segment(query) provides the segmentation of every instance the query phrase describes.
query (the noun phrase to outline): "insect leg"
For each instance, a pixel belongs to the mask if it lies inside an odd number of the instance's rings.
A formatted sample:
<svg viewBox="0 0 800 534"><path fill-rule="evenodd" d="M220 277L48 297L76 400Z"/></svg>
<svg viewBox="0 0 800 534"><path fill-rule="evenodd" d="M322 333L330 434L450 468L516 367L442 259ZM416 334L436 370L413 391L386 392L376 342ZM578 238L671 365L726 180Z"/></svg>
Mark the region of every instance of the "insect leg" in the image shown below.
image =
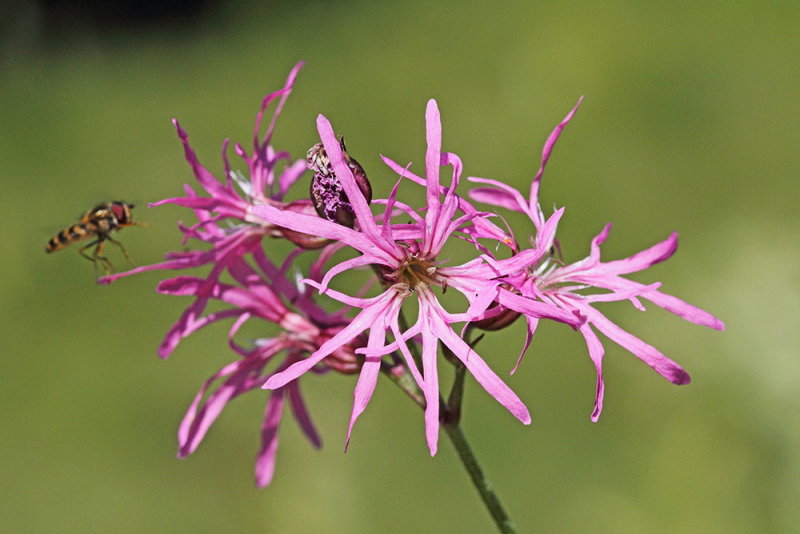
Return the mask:
<svg viewBox="0 0 800 534"><path fill-rule="evenodd" d="M123 254L128 261L132 266L135 266L134 262L131 259L129 255L124 247L121 242L118 241L109 236L106 239L110 242L118 246L121 250Z"/></svg>
<svg viewBox="0 0 800 534"><path fill-rule="evenodd" d="M101 235L98 239L79 249L80 254L95 264L95 269L97 274L97 265L100 264L103 268L107 276L113 272L113 268L109 260L105 257L101 255L104 247L104 242L107 236ZM95 250L91 256L85 253L85 250L95 244Z"/></svg>

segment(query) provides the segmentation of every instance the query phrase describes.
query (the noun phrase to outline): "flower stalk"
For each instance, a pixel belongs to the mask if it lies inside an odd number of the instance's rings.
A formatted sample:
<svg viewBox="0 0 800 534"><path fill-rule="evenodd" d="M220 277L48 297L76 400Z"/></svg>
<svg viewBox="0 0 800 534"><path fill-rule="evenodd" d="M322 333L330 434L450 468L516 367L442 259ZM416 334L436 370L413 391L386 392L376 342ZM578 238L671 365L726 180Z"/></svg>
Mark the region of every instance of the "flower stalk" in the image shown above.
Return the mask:
<svg viewBox="0 0 800 534"><path fill-rule="evenodd" d="M450 422L444 422L442 426L453 444L455 449L462 464L466 469L473 484L477 490L486 508L490 514L499 531L504 534L516 534L516 527L502 505L497 494L494 490L493 486L487 479L477 460L477 459L462 430L458 420Z"/></svg>

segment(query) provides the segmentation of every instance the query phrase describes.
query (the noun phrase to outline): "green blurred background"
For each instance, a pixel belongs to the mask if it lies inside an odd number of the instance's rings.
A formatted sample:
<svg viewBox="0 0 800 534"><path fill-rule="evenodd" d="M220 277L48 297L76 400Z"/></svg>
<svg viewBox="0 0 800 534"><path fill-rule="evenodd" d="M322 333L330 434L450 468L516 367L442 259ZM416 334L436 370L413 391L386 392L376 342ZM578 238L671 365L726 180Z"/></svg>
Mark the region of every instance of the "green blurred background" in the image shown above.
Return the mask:
<svg viewBox="0 0 800 534"><path fill-rule="evenodd" d="M493 532L490 522L444 434L437 457L427 455L420 413L391 384L382 382L345 455L342 451L355 378L304 381L310 407L326 443L322 451L312 450L289 418L283 422L275 482L263 492L253 488L252 474L265 395L255 392L232 403L194 456L176 460L176 426L203 380L230 359L223 325L190 338L164 363L154 349L189 300L155 295L156 273L96 287L91 266L70 249L48 257L42 249L49 238L97 201L118 198L141 204L176 195L191 176L169 118L180 117L202 159L215 173L221 168L219 149L225 136L248 144L259 100L280 85L296 60L307 62L279 125L274 144L300 158L315 140L314 117L324 111L369 173L379 197L391 187L378 153L420 166L424 157L424 108L427 98L437 97L442 111L445 149L462 156L466 174L501 178L523 188L535 171L543 140L582 94L586 101L560 141L544 179L542 204L568 207L559 234L568 261L585 256L590 238L609 220L615 225L603 254L607 260L632 254L678 230L682 243L676 257L636 279L664 282L664 289L721 317L729 329L721 333L694 326L654 307L644 315L623 304L602 308L618 323L663 350L693 374L691 386L673 387L622 349L607 341L605 410L599 424L589 423L595 375L580 336L557 324L542 327L522 369L508 381L533 411L533 425L524 427L469 381L463 426L520 532L797 532L800 482L798 171L800 167L799 12L794 2L535 2L376 2L371 5L301 1L281 5L244 1L181 6L125 19L122 3L92 4L5 2L0 71L0 210L3 232L0 323L2 428L0 440L0 530L7 532ZM187 210L164 206L135 213L151 225L120 234L137 263L151 263L180 245L176 221L193 219ZM489 336L481 351L503 377L511 367L523 334L518 325L506 334Z"/></svg>

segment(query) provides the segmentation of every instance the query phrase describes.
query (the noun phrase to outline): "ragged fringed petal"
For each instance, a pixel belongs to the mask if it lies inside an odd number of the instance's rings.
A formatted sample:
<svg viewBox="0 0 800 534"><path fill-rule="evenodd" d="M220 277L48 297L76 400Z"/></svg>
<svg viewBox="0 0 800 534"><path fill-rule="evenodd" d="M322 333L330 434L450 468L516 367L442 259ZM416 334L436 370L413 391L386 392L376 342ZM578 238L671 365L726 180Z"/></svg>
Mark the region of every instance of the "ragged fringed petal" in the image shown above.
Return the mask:
<svg viewBox="0 0 800 534"><path fill-rule="evenodd" d="M538 262L548 253L554 241L557 227L560 220L564 212L564 207L555 212L544 224L537 240L537 244L536 248L526 249L511 257L503 260L496 260L488 255L484 255L483 257L487 263L487 267L482 267L481 270L490 269L494 272L493 276L511 276L522 273L529 267L533 266Z"/></svg>
<svg viewBox="0 0 800 534"><path fill-rule="evenodd" d="M395 255L398 251L397 245L384 239L380 232L364 195L359 187L351 170L345 161L341 146L335 135L331 124L322 114L317 117L317 126L319 134L336 176L345 192L351 205L360 229L373 246L378 248L388 255Z"/></svg>
<svg viewBox="0 0 800 534"><path fill-rule="evenodd" d="M261 431L261 445L257 456L255 468L256 487L263 488L270 484L274 474L277 449L278 445L278 430L283 413L284 403L285 387L272 392L266 405Z"/></svg>
<svg viewBox="0 0 800 534"><path fill-rule="evenodd" d="M440 193L439 169L441 162L442 133L440 115L437 103L434 99L430 99L427 104L426 111L426 139L427 145L425 161L426 173L426 232L430 237L433 232L434 226L439 217L440 205L439 197Z"/></svg>
<svg viewBox="0 0 800 534"><path fill-rule="evenodd" d="M186 160L190 165L197 180L206 191L213 197L226 200L241 207L243 216L246 204L234 194L232 190L222 185L200 162L195 152L189 144L187 132L183 129L177 119L173 119L173 123L177 129L179 137L183 145Z"/></svg>
<svg viewBox="0 0 800 534"><path fill-rule="evenodd" d="M252 215L247 219L254 219L253 222L263 219L275 225L311 235L342 242L366 255L372 255L375 259L375 263L389 263L394 261L393 255L389 254L363 233L326 220L316 216L282 210L268 205L256 205L251 208Z"/></svg>
<svg viewBox="0 0 800 534"><path fill-rule="evenodd" d="M438 447L439 417L439 393L437 359L439 337L435 331L437 326L433 323L433 310L429 299L423 297L421 292L420 299L419 321L421 324L423 381L422 388L426 402L425 415L425 426L426 440L431 456L436 454Z"/></svg>
<svg viewBox="0 0 800 534"><path fill-rule="evenodd" d="M516 244L512 235L508 232L504 231L487 219L483 218L478 218L473 221L473 229L469 229L465 231L479 238L484 238L493 239L507 245L516 250ZM408 166L404 167L400 165L388 157L380 155L385 164L402 177L410 180L422 186L426 186L426 180L410 171ZM460 210L465 214L477 212L478 211L467 201L462 197L457 197ZM446 193L446 189L440 185L440 193Z"/></svg>
<svg viewBox="0 0 800 534"><path fill-rule="evenodd" d="M456 212L459 208L459 198L455 193L460 179L462 164L457 155L450 153L441 154L440 165L450 165L454 168L451 184L446 190L444 199L439 204L438 193L436 202L439 207L435 218L430 225L430 234L425 236L422 248L422 254L428 256L437 256L447 240L458 225L453 225L453 219ZM478 217L478 213L464 215L464 221Z"/></svg>
<svg viewBox="0 0 800 534"><path fill-rule="evenodd" d="M516 294L503 288L498 288L497 302L501 305L527 316L535 318L543 318L555 320L569 325L574 328L578 328L585 321L580 315L575 312L564 310L554 305Z"/></svg>
<svg viewBox="0 0 800 534"><path fill-rule="evenodd" d="M334 277L343 272L353 269L373 264L372 258L365 256L360 256L344 261L330 268L325 274L321 281L319 288L318 288L322 294L326 291L329 284Z"/></svg>
<svg viewBox="0 0 800 534"><path fill-rule="evenodd" d="M214 420L221 411L221 407L211 413L205 408L202 416L198 415L198 409L206 393L219 378L233 374L243 365L244 361L236 361L226 366L206 380L190 405L179 426L178 435L178 444L179 448L178 457L185 457L194 452ZM227 395L228 399L232 396L232 392L228 390Z"/></svg>
<svg viewBox="0 0 800 534"><path fill-rule="evenodd" d="M420 313L423 314L423 302L426 306L426 314L433 339L437 339L444 343L463 364L481 386L513 415L524 424L530 424L532 418L527 408L519 398L488 366L480 355L476 352L459 336L452 329L446 322L442 314L442 309L432 294L420 294ZM429 378L425 373L426 383Z"/></svg>
<svg viewBox="0 0 800 534"><path fill-rule="evenodd" d="M259 373L273 356L284 348L284 343L280 340L271 340L250 355L227 365L208 379L203 385L190 406L179 427L178 435L179 443L179 457L184 457L194 452L220 414L231 399L260 385ZM202 403L203 397L215 382L222 378L226 378L224 382Z"/></svg>
<svg viewBox="0 0 800 534"><path fill-rule="evenodd" d="M546 141L542 151L540 167L532 182L529 197L529 212L536 212L539 203L538 196L539 189L542 176L553 149L557 141L565 127L572 119L583 99L582 95L576 104L573 108L559 124L553 130Z"/></svg>
<svg viewBox="0 0 800 534"><path fill-rule="evenodd" d="M284 88L267 95L262 102L261 108L257 116L254 131L254 149L258 150L259 146L269 146L274 129L283 107L288 97L291 93L295 82L300 70L304 67L304 62L300 60L292 69L287 77ZM259 133L264 112L272 101L279 96L280 100L273 115L263 141L259 144Z"/></svg>
<svg viewBox="0 0 800 534"><path fill-rule="evenodd" d="M725 323L708 312L695 306L691 305L676 297L657 291L643 293L641 296L668 311L690 322L717 330L725 330Z"/></svg>
<svg viewBox="0 0 800 534"><path fill-rule="evenodd" d="M484 183L493 186L493 188L474 188L469 191L469 195L474 201L504 208L513 211L523 212L533 219L533 213L529 209L528 202L518 190L500 181L491 179L476 177L469 177L468 180L477 183Z"/></svg>
<svg viewBox="0 0 800 534"><path fill-rule="evenodd" d="M279 188L279 193L274 198L281 201L286 193L291 187L307 170L307 162L303 159L297 161L285 169L281 174L278 180Z"/></svg>
<svg viewBox="0 0 800 534"><path fill-rule="evenodd" d="M689 374L676 363L664 355L654 347L629 333L613 323L602 314L590 306L577 304L580 310L587 318L589 323L607 337L629 351L669 381L678 385L688 384L691 380Z"/></svg>
<svg viewBox="0 0 800 534"><path fill-rule="evenodd" d="M293 413L303 433L315 448L322 448L322 441L317 430L311 419L310 414L307 408L300 389L300 381L293 381L285 386L284 390L288 392L288 396Z"/></svg>
<svg viewBox="0 0 800 534"><path fill-rule="evenodd" d="M525 316L527 324L526 333L526 338L522 348L514 366L510 372L511 375L515 374L519 367L531 343L540 319L528 316Z"/></svg>
<svg viewBox="0 0 800 534"><path fill-rule="evenodd" d="M166 359L175 350L181 339L196 331L199 326L199 321L206 306L209 298L197 298L181 315L179 319L169 328L157 350L157 353L160 358Z"/></svg>
<svg viewBox="0 0 800 534"><path fill-rule="evenodd" d="M350 420L348 425L347 434L345 445L345 451L347 450L354 425L359 416L363 413L372 397L376 386L380 370L382 358L380 355L365 355L364 360L353 395L354 399ZM385 332L386 324L381 325L379 324L371 328L368 343L368 347L372 349L378 348L383 346L385 338Z"/></svg>
<svg viewBox="0 0 800 534"><path fill-rule="evenodd" d="M579 329L586 342L590 357L596 369L596 390L594 408L591 417L592 422L597 422L602 411L604 394L604 383L602 366L604 355L604 348L601 342L588 323L583 325Z"/></svg>
<svg viewBox="0 0 800 534"><path fill-rule="evenodd" d="M672 233L667 239L627 258L602 263L594 268L593 271L599 274L614 274L618 275L641 271L668 259L674 254L677 249L678 243L678 233Z"/></svg>
<svg viewBox="0 0 800 534"><path fill-rule="evenodd" d="M334 351L351 341L361 333L377 324L386 324L385 313L395 295L394 291L387 291L365 308L345 327L334 336L321 345L319 349L305 359L293 364L285 370L277 373L270 377L264 385L264 389L276 389L301 376Z"/></svg>

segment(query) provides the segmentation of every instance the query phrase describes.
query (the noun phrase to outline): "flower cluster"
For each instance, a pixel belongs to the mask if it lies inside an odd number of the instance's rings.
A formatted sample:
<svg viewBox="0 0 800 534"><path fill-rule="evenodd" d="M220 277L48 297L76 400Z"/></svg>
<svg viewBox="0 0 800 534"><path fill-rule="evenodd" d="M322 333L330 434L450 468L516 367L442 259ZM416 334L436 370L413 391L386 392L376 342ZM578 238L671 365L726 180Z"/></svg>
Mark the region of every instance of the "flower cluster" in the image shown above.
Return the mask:
<svg viewBox="0 0 800 534"><path fill-rule="evenodd" d="M440 113L436 100L428 101L425 116L427 146L422 177L387 157L382 157L392 181L368 180L366 171L347 152L343 140L324 116L316 118L320 140L303 159L294 161L269 145L275 125L302 64L291 71L284 87L266 97L257 116L252 154L236 144L236 152L247 165L247 175L232 170L227 157L228 142L223 143L224 181L218 181L199 161L178 121L174 121L188 162L205 194L198 194L187 184L185 196L161 201L194 209L198 223L181 227L185 239L205 243L199 249L168 254L164 262L101 278L102 283L149 270L182 270L209 265L210 271L205 277L182 275L160 282L158 292L195 298L166 335L158 354L166 358L183 338L211 323L233 319L227 341L237 358L209 378L191 404L179 430L179 457L192 453L229 400L249 390L269 389L256 472L258 486L268 485L273 474L279 424L286 400L303 432L315 447L321 444L298 386L302 377L337 372L358 375L346 441L350 440L355 422L367 407L382 372L394 380L406 379L407 390L424 409L425 435L431 455L436 454L443 405L439 385L439 366L444 363L468 371L484 390L524 425L532 421L527 406L476 350L468 335L475 330L496 331L523 316L528 326L519 361L531 342L540 319L563 322L582 334L598 376L592 421L601 415L604 388L602 365L604 350L598 332L622 346L674 384L688 383L688 373L656 349L615 325L593 306L597 302L627 300L640 310L644 299L694 323L722 330L723 323L708 313L660 291L660 284L643 285L623 277L669 258L677 248L676 235L626 259L601 262L600 246L608 235L608 225L592 242L589 257L569 266L559 260L556 233L564 208L546 216L537 197L544 169L559 136L578 108L577 104L547 139L528 197L501 181L469 177L481 186L462 193L462 160L454 153L443 151ZM251 319L272 322L279 334L243 345L235 337L242 324ZM502 210L518 211L530 218L532 233L521 240L503 223ZM363 279L364 290L355 295L331 287L345 271ZM400 188L423 186L425 205L414 207L399 200ZM471 254L460 263L451 262L445 248L456 239L467 243ZM306 171L311 174L306 191L298 200L286 201L292 187ZM297 257L310 253L310 268L293 283L287 272L300 269ZM279 259L271 249L277 238L291 242L293 251ZM277 105L265 134L260 135L263 117L272 102ZM463 296L460 306L441 298L447 289ZM210 299L225 303L219 311L206 312ZM415 321L405 319L409 308L417 310ZM373 188L388 195L372 200ZM439 359L440 346L448 358Z"/></svg>

